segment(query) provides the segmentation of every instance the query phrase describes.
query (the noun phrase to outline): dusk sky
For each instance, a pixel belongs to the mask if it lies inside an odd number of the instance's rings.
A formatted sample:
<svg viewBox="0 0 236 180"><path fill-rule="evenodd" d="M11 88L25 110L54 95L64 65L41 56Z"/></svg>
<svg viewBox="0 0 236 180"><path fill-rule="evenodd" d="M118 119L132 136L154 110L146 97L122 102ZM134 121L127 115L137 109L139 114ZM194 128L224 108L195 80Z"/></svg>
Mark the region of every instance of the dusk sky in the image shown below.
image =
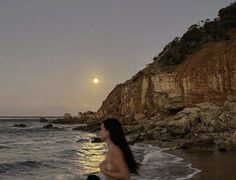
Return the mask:
<svg viewBox="0 0 236 180"><path fill-rule="evenodd" d="M76 115L80 111L90 110L95 111L99 108L108 94L117 84L122 83L129 79L136 73L150 63L155 55L159 54L165 45L177 36L181 36L189 26L207 18L211 19L215 17L220 9L230 4L233 0L0 0L0 115L62 115L67 112ZM93 84L93 78L99 78L99 83Z"/></svg>

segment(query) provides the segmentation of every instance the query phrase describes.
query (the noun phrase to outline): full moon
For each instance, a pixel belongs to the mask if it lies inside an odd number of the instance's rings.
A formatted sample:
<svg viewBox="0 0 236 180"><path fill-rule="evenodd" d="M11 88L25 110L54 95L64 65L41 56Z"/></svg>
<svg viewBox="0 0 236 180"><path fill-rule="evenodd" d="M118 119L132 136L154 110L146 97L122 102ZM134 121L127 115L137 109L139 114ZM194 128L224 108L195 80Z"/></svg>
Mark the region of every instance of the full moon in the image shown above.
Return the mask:
<svg viewBox="0 0 236 180"><path fill-rule="evenodd" d="M96 77L95 79L93 79L94 84L100 83L99 82L99 81Z"/></svg>

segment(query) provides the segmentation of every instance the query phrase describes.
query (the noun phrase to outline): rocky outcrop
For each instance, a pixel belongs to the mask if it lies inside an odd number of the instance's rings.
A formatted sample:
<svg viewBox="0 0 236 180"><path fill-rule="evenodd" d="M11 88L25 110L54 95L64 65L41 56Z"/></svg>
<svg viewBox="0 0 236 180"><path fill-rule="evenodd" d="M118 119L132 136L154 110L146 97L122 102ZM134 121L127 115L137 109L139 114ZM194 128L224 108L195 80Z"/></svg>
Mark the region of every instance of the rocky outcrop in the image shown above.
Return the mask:
<svg viewBox="0 0 236 180"><path fill-rule="evenodd" d="M51 123L46 125L45 125L41 128L48 129L58 129L56 130L60 129L61 130L63 128L56 127Z"/></svg>
<svg viewBox="0 0 236 180"><path fill-rule="evenodd" d="M48 124L44 126L43 127L43 128L48 129L53 129L53 124Z"/></svg>
<svg viewBox="0 0 236 180"><path fill-rule="evenodd" d="M69 113L65 113L62 118L59 118L53 121L53 123L60 124L90 124L96 122L97 124L97 118L95 113L91 111L85 111L87 112L82 113L84 112L79 112L77 118L75 115L74 117L70 114Z"/></svg>
<svg viewBox="0 0 236 180"><path fill-rule="evenodd" d="M144 69L135 74L132 78L121 84L119 84L111 91L103 102L101 107L97 110L96 115L99 120L111 117L117 118L122 122L129 140L132 143L147 140L155 141L161 145L187 149L192 148L216 147L220 150L229 150L235 148L236 120L236 116L235 112L236 104L236 42L235 15L233 11L226 9L219 12L223 23L230 16L230 20L226 22L231 25L224 32L227 38L203 41L197 47L194 51L189 51L183 61L174 65L170 63L166 66L160 66L158 57ZM215 36L214 31L216 26L209 27L210 22L204 25L205 30L213 30L211 35ZM196 34L187 33L190 45L194 44L191 37ZM172 55L177 55L169 49L164 49L163 52L167 51ZM172 62L171 57L166 56L168 62ZM213 23L215 25L221 21L216 19ZM206 31L204 37L208 37L208 32ZM232 8L236 7L234 2ZM174 49L181 50L175 47ZM172 43L171 46L176 45Z"/></svg>
<svg viewBox="0 0 236 180"><path fill-rule="evenodd" d="M49 122L46 118L42 117L40 117L39 121L42 122Z"/></svg>
<svg viewBox="0 0 236 180"><path fill-rule="evenodd" d="M181 111L174 115L168 116L165 119L161 120L156 119L155 121L151 120L145 122L136 129L134 127L132 128L136 130L130 132L126 131L128 136L132 136L129 139L132 143L141 141L152 140L158 140L160 145L168 146L172 148L195 149L216 148L222 151L234 149L236 146L236 128L234 125L236 121L235 117L236 117L235 109L236 105L236 97L229 96L227 100L224 105L220 107L215 105L211 103L202 103L198 104L193 107L189 108L185 108Z"/></svg>
<svg viewBox="0 0 236 180"><path fill-rule="evenodd" d="M100 120L97 118L95 113L91 111L87 111L83 113L81 111L79 114L80 118L79 118L81 122L84 122L82 123L86 124L86 126L75 128L75 130L80 130L78 129L83 130L81 129L85 130L96 131L100 129Z"/></svg>
<svg viewBox="0 0 236 180"><path fill-rule="evenodd" d="M63 117L61 118L59 118L53 121L53 123L58 124L81 124L77 127L72 129L74 130L91 131L93 131L94 132L99 130L100 128L100 121L97 117L95 113L91 111L87 111L85 112L80 112L79 111L78 116L74 116L74 117L68 113L65 113Z"/></svg>
<svg viewBox="0 0 236 180"><path fill-rule="evenodd" d="M117 85L108 95L96 113L98 119L104 119L110 117L118 118L123 123L130 143L142 141L155 141L161 146L167 146L186 149L193 148L216 148L222 151L234 149L236 142L236 97L236 28L229 32L230 39L218 42L210 42L203 44L199 50L187 56L186 60L182 63L164 70L159 67L156 61L150 64L131 78L122 84Z"/></svg>
<svg viewBox="0 0 236 180"><path fill-rule="evenodd" d="M71 130L74 130L84 131L97 132L100 128L100 123L96 121L92 121L90 122L85 125L76 127Z"/></svg>
<svg viewBox="0 0 236 180"><path fill-rule="evenodd" d="M14 127L18 127L23 128L28 126L25 124L15 124Z"/></svg>
<svg viewBox="0 0 236 180"><path fill-rule="evenodd" d="M207 102L220 106L224 103L225 99L230 95L236 95L236 40L236 31L235 29L230 32L231 39L219 42L210 42L202 46L200 50L188 56L183 63L164 71L159 68L156 62L151 63L148 67L139 72L129 80L122 84L117 85L109 94L96 113L98 118L115 117L119 118L124 124L134 124L146 118L152 118L161 112L170 115L175 114L187 107L192 107L197 104Z"/></svg>

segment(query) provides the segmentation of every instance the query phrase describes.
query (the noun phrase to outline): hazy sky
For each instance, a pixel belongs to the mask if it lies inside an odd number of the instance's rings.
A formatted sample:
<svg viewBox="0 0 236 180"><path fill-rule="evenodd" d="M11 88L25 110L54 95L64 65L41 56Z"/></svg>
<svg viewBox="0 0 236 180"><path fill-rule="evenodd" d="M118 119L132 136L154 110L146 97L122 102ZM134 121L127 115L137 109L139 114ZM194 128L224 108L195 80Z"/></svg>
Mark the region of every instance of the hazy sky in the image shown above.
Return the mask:
<svg viewBox="0 0 236 180"><path fill-rule="evenodd" d="M147 64L152 62L152 58L160 52L167 43L177 36L181 36L189 26L203 20L216 17L218 10L230 4L234 0L0 0L0 115L63 115L66 111L76 116L79 111L91 110L96 111L111 90L118 84L130 79L135 73L144 68ZM93 80L96 76L101 82L95 85Z"/></svg>

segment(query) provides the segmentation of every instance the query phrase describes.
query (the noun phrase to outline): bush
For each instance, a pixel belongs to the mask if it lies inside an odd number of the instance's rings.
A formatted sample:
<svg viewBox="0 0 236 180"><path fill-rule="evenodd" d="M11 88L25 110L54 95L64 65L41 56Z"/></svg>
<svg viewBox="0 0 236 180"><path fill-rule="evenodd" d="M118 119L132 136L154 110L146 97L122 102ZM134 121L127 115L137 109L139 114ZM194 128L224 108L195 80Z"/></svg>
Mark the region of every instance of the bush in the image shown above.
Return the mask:
<svg viewBox="0 0 236 180"><path fill-rule="evenodd" d="M154 61L157 61L159 66L168 66L180 64L184 60L187 55L192 53L199 49L201 45L207 42L216 42L229 39L228 32L231 29L236 27L236 2L229 6L220 10L219 13L219 17L212 21L206 19L204 24L202 27L195 24L189 27L187 32L183 34L182 38L176 37L173 41L168 44L158 56L153 58Z"/></svg>

